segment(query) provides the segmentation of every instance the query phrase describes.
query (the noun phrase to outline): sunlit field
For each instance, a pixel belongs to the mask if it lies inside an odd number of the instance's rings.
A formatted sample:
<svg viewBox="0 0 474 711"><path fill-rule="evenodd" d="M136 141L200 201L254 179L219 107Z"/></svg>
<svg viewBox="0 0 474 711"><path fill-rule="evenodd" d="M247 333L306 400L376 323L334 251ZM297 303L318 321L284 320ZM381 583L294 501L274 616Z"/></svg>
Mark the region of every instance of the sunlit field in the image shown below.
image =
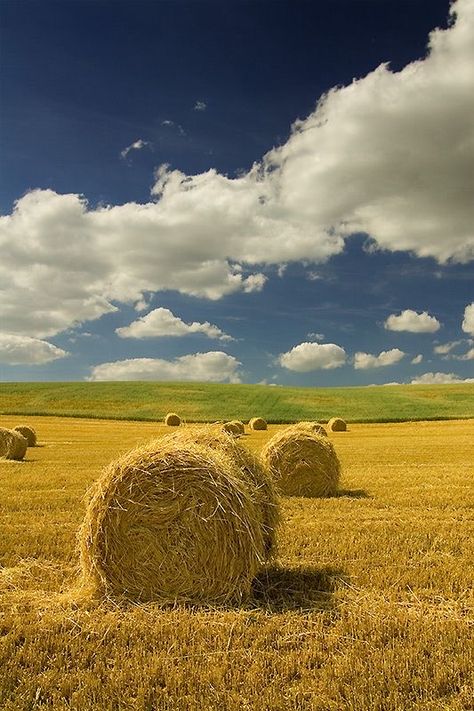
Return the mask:
<svg viewBox="0 0 474 711"><path fill-rule="evenodd" d="M72 593L77 575L76 533L84 512L86 490L107 462L133 446L170 431L158 423L2 415L0 427L30 424L37 430L40 447L29 448L24 462L0 461L0 609L1 649L0 708L10 711L44 708L65 709L219 711L306 709L310 710L457 711L474 709L474 420L381 424L350 424L348 432L329 434L344 467L339 497L325 499L284 498L278 563L256 579L252 598L236 609L161 608L153 604L122 607L81 599ZM280 426L271 425L267 431L247 433L243 443L257 451Z"/></svg>

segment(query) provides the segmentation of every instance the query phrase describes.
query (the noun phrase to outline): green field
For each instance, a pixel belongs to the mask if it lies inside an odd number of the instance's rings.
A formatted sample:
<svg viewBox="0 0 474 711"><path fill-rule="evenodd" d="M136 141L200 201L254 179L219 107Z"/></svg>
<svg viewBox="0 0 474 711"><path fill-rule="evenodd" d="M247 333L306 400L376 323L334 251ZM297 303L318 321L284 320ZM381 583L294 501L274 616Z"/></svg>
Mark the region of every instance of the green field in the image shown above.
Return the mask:
<svg viewBox="0 0 474 711"><path fill-rule="evenodd" d="M75 597L74 588L78 573L77 532L85 511L84 494L104 465L124 451L170 430L161 423L24 417L38 432L39 446L29 449L23 462L0 460L0 710L5 711L240 711L472 711L474 707L474 483L472 449L474 421L462 421L350 425L349 431L329 435L343 466L340 496L324 499L283 497L278 562L258 575L251 597L240 606L220 608L162 607L158 604L118 605L114 600L94 601ZM271 425L268 431L247 432L243 443L256 452L281 426ZM19 418L0 416L1 427L19 425Z"/></svg>
<svg viewBox="0 0 474 711"><path fill-rule="evenodd" d="M205 422L238 418L246 421L254 416L261 416L273 424L310 419L325 421L334 416L339 416L351 422L390 422L420 420L474 418L474 384L383 386L340 388L299 388L220 384L136 382L88 383L67 382L63 383L0 383L0 414L51 415L74 417L138 420L161 420L168 411L176 412L187 422Z"/></svg>

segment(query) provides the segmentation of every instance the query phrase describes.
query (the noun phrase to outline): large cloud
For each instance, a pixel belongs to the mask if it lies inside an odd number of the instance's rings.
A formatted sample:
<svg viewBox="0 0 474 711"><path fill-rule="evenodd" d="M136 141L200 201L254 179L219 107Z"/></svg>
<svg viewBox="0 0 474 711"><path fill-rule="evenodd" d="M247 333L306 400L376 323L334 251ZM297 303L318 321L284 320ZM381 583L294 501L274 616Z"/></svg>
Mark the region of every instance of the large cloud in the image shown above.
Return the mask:
<svg viewBox="0 0 474 711"><path fill-rule="evenodd" d="M312 342L304 342L292 348L290 351L280 355L279 360L280 365L285 368L292 371L303 373L321 369L332 369L343 366L346 361L346 354L343 348L335 344L320 344Z"/></svg>
<svg viewBox="0 0 474 711"><path fill-rule="evenodd" d="M462 330L467 333L474 335L474 302L465 307L463 322L462 323Z"/></svg>
<svg viewBox="0 0 474 711"><path fill-rule="evenodd" d="M226 341L233 340L232 337L226 334L216 326L206 322L202 323L194 322L188 324L173 314L170 310L163 308L157 308L133 322L129 326L116 329L116 333L123 338L134 338L139 339L172 336L178 337L193 334L203 334L210 338Z"/></svg>
<svg viewBox="0 0 474 711"><path fill-rule="evenodd" d="M10 334L0 333L0 363L15 365L37 365L44 364L70 355L65 351L45 341L25 336L21 336Z"/></svg>
<svg viewBox="0 0 474 711"><path fill-rule="evenodd" d="M179 357L171 361L163 359L142 358L130 359L100 364L91 369L90 381L116 381L139 380L168 381L172 380L181 381L226 382L236 383L240 382L238 369L241 364L237 359L220 351L191 354Z"/></svg>
<svg viewBox="0 0 474 711"><path fill-rule="evenodd" d="M378 356L363 352L357 352L354 357L354 369L367 369L390 366L400 361L405 355L405 353L397 348L386 351L382 351Z"/></svg>
<svg viewBox="0 0 474 711"><path fill-rule="evenodd" d="M393 331L403 331L415 333L433 333L439 330L441 325L437 319L426 312L418 313L410 309L402 311L399 315L392 314L387 318L384 325L385 329Z"/></svg>
<svg viewBox="0 0 474 711"><path fill-rule="evenodd" d="M463 261L474 257L473 210L470 183L474 152L474 5L471 0L457 0L451 8L459 17L448 30L436 30L430 35L428 56L395 74L384 64L364 78L329 92L307 119L296 123L286 144L270 152L246 174L233 180L212 170L192 177L163 166L157 174L151 203L92 208L78 195L59 195L49 190L34 191L19 200L12 215L0 218L2 325L8 332L43 337L114 310L116 302L138 303L145 292L173 289L186 294L214 299L236 291L260 290L265 282L258 265L301 260L321 263L342 250L346 236L359 230L369 233L381 248L411 250L418 255Z"/></svg>

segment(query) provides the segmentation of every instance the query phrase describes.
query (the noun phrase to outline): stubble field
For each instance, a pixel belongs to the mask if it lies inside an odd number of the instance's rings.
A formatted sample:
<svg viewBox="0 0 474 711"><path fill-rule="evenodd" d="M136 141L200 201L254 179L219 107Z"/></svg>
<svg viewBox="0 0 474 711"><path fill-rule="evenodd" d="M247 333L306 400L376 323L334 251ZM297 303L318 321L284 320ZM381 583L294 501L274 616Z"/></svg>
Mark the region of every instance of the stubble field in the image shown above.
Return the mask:
<svg viewBox="0 0 474 711"><path fill-rule="evenodd" d="M473 462L474 420L386 424L352 424L348 432L330 434L343 467L341 496L328 499L284 498L278 562L256 580L252 598L239 608L217 609L164 608L154 605L119 607L82 600L71 592L77 573L76 532L84 514L84 493L106 463L123 451L170 430L156 423L0 416L0 427L28 423L38 431L40 446L29 450L24 462L0 461L0 669L0 708L12 711L41 708L65 709L219 711L308 709L313 710L456 711L474 709L474 469ZM257 451L280 426L245 436L244 443Z"/></svg>

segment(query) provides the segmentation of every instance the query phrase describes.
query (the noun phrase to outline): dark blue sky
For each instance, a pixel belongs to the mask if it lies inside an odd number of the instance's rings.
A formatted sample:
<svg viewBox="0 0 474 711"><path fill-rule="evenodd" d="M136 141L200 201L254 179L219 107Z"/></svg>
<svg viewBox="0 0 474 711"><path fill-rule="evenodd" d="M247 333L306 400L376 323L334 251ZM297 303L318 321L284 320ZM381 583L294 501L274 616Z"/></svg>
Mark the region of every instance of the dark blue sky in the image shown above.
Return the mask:
<svg viewBox="0 0 474 711"><path fill-rule="evenodd" d="M89 208L150 202L155 170L164 163L188 176L212 170L231 179L244 174L270 150L287 142L293 121L310 116L321 96L332 88L346 86L387 62L393 75L426 55L428 33L436 27L448 28L448 0L307 0L193 1L1 0L1 214L9 216L16 201L30 191L51 189L60 195L82 194ZM44 282L35 279L31 288L20 279L12 286L4 272L5 323L0 310L0 332L27 340L13 344L27 355L12 356L10 340L0 370L2 379L83 379L99 364L141 358L169 360L206 351L222 351L238 359L241 380L310 385L362 384L410 380L427 372L452 373L460 379L474 376L473 358L460 359L469 352L471 331L461 328L464 311L474 298L472 261L466 257L442 263L439 249L411 248L410 252L379 239L380 252L367 250L367 230L346 238L344 251L332 252L327 261L307 259L301 249L293 259L272 259L257 266L228 252L229 263L239 262L250 273L260 272L268 278L262 289L247 293L238 289L211 300L157 281L158 288L136 288L146 296L147 309L136 311L133 297L104 295L117 311L84 319L82 305L69 309L69 324L35 329L35 289L48 289L53 270ZM201 333L143 338L120 338L114 331L158 308L168 309L182 321L214 324L236 341L212 340ZM305 342L336 344L346 351L346 365L326 368L297 369L281 367L278 356ZM64 261L55 262L58 246L47 244L34 219L20 223L15 235L26 243L44 240L38 256L29 248L30 270L60 269ZM442 324L436 332L391 331L383 327L388 316L406 311L427 312ZM398 348L406 355L388 366L353 368L355 352L375 355ZM27 354L32 337L66 350L70 355L55 360ZM32 319L16 329L9 326L14 308L23 308L20 293L27 290ZM62 249L84 237L74 226L61 228ZM463 340L444 355L432 352L436 344ZM105 293L96 279L81 297ZM384 181L396 176L397 166L387 163ZM162 241L158 229L153 253L159 261ZM37 321L53 308L49 303L38 307ZM403 108L399 125L410 121L409 109ZM121 157L121 152L138 140L144 143ZM449 136L433 139L433 154L442 140L449 144ZM51 215L51 224L64 224L64 217ZM319 155L316 149L308 154L313 166ZM425 356L420 364L410 364L417 354ZM374 140L373 155L378 156L379 143ZM323 200L315 185L314 201ZM129 239L131 252L138 226ZM449 168L444 193L449 193Z"/></svg>

